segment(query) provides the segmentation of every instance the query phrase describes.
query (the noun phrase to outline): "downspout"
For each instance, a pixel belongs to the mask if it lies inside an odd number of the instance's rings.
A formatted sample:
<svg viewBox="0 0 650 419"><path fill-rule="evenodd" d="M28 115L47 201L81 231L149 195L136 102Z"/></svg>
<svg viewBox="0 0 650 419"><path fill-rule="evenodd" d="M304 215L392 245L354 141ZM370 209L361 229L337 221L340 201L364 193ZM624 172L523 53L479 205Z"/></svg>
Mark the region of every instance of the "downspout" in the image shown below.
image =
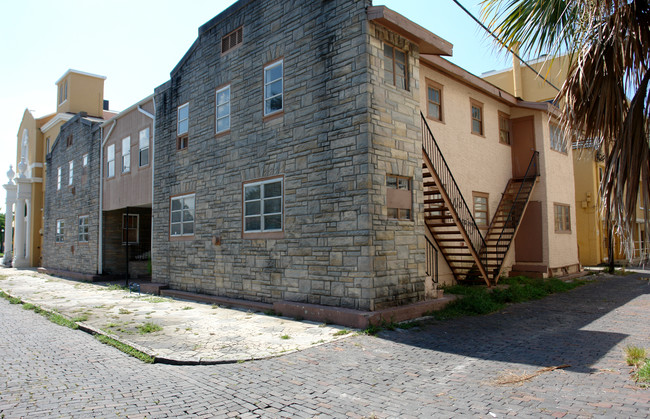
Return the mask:
<svg viewBox="0 0 650 419"><path fill-rule="evenodd" d="M99 203L99 232L98 255L98 274L103 274L103 190L104 168L103 152L104 146L116 125L117 121L114 121L105 139L103 136L103 125L100 129L100 133L102 140L100 150L100 180Z"/></svg>
<svg viewBox="0 0 650 419"><path fill-rule="evenodd" d="M154 263L151 254L151 250L153 246L154 239L153 216L154 188L155 164L155 160L154 156L155 152L155 117L156 109L155 98L152 98L153 110L153 114L146 111L139 105L137 110L152 120L151 147L151 173L152 177L151 188L151 193L152 209L151 216L150 249L150 255L151 263Z"/></svg>

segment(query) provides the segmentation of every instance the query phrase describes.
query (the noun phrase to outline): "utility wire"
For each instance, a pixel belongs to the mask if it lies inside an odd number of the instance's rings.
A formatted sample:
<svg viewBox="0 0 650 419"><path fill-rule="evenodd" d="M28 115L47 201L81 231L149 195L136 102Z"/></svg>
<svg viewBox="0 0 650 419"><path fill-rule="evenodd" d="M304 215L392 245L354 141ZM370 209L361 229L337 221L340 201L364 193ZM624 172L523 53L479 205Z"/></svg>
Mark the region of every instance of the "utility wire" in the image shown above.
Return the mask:
<svg viewBox="0 0 650 419"><path fill-rule="evenodd" d="M486 26L478 19L457 0L451 0L456 4L478 24L496 40L500 44L504 47L510 52L531 70L535 73L541 78L548 84L552 87L559 92L561 90L552 83L531 66L522 58L509 47L492 31Z"/></svg>

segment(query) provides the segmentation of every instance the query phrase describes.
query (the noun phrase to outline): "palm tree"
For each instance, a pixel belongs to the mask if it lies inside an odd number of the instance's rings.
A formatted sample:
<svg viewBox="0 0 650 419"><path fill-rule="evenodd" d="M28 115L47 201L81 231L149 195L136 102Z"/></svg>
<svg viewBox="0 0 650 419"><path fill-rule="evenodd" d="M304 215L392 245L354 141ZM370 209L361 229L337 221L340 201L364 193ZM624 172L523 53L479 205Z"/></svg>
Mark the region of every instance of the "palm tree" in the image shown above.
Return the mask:
<svg viewBox="0 0 650 419"><path fill-rule="evenodd" d="M632 236L636 218L637 197L640 196L644 209L645 231L649 233L650 181L650 8L648 0L482 0L482 19L495 31L505 46L520 44L521 52L528 54L547 54L552 57L567 52L571 58L568 75L556 98L556 103L560 103L562 112L561 123L566 134L579 133L586 138L598 138L596 148L604 147L606 155L605 178L601 187L603 207L601 212L623 238L628 256L633 254L634 246L628 238ZM610 267L614 259L610 253ZM648 245L648 234L646 234L646 249Z"/></svg>

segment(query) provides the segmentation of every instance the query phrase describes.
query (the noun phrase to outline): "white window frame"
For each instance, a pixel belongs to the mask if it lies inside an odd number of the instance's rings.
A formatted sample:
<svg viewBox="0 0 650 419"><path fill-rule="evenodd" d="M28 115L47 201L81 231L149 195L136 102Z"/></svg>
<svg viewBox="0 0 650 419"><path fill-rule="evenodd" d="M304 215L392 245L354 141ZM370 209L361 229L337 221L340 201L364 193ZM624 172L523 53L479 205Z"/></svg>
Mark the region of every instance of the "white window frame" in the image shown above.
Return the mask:
<svg viewBox="0 0 650 419"><path fill-rule="evenodd" d="M111 178L115 176L115 144L112 144L107 147L107 178Z"/></svg>
<svg viewBox="0 0 650 419"><path fill-rule="evenodd" d="M170 208L169 231L170 237L190 237L195 235L195 226L196 222L195 215L196 203L195 194L188 194L179 196L171 197L170 202ZM192 233L185 233L185 225L191 222L192 224ZM180 201L180 209L174 209L174 201ZM175 233L173 232L175 224L176 225L180 226L179 232ZM191 211L191 220L184 218L187 216L186 212ZM191 208L185 209L186 202L191 202ZM174 220L175 213L180 215L177 220Z"/></svg>
<svg viewBox="0 0 650 419"><path fill-rule="evenodd" d="M568 153L567 146L567 142L563 132L559 125L550 122L549 126L550 148L555 151L566 154Z"/></svg>
<svg viewBox="0 0 650 419"><path fill-rule="evenodd" d="M65 234L65 220L63 219L57 219L56 222L55 241L56 243L60 243L64 242Z"/></svg>
<svg viewBox="0 0 650 419"><path fill-rule="evenodd" d="M230 84L229 84L215 91L215 133L221 133L230 130L231 101L231 93ZM223 92L227 92L227 98L222 102L219 101L220 93L225 93ZM225 124L220 130L219 126L223 120Z"/></svg>
<svg viewBox="0 0 650 419"><path fill-rule="evenodd" d="M83 215L78 217L78 242L85 243L89 242L89 215Z"/></svg>
<svg viewBox="0 0 650 419"><path fill-rule="evenodd" d="M149 126L139 132L139 155L138 153L139 161L139 167L148 166L150 161L149 157L150 141L150 131ZM146 163L143 164L143 155L146 155Z"/></svg>
<svg viewBox="0 0 650 419"><path fill-rule="evenodd" d="M88 165L89 154L84 154L82 157L82 165L83 167L87 167Z"/></svg>
<svg viewBox="0 0 650 419"><path fill-rule="evenodd" d="M177 137L179 137L187 135L189 130L189 101L177 107ZM186 109L187 116L181 119L181 112ZM181 123L185 121L187 126L181 132Z"/></svg>
<svg viewBox="0 0 650 419"><path fill-rule="evenodd" d="M284 107L283 93L284 91L284 77L283 58L264 67L264 114L265 116L274 114L283 111ZM279 80L281 85L280 93L271 96L267 94L267 87L268 87ZM274 99L280 97L280 108L273 110L267 112L267 104ZM270 74L270 71L279 66L281 67L281 74L279 78L271 80L269 80L267 76Z"/></svg>
<svg viewBox="0 0 650 419"><path fill-rule="evenodd" d="M243 225L243 233L255 233L278 232L283 231L284 225L284 182L282 177L245 183L243 184L243 207L242 211ZM265 185L276 183L280 183L280 196L264 197ZM280 198L280 212L265 212L265 202L272 199L276 199ZM280 215L280 228L265 228L265 216L275 216ZM260 229L255 230L247 229L246 220L256 217L260 217ZM260 186L259 198L251 199L246 199L246 190L256 186ZM259 212L249 212L249 208L247 204L252 204L259 201Z"/></svg>
<svg viewBox="0 0 650 419"><path fill-rule="evenodd" d="M122 154L121 159L121 166L122 164L121 171L123 173L129 173L131 165L130 166L131 160L131 143L130 136L121 139Z"/></svg>
<svg viewBox="0 0 650 419"><path fill-rule="evenodd" d="M59 190L61 189L62 181L62 168L60 165L57 169L57 190Z"/></svg>
<svg viewBox="0 0 650 419"><path fill-rule="evenodd" d="M122 217L122 244L125 245L127 244L124 233L127 232L126 237L128 241L128 230L135 230L135 241L129 241L128 244L139 244L139 214L128 214L129 218L135 218L136 220L134 228L129 228L127 223L125 225L125 221L127 214L123 212Z"/></svg>
<svg viewBox="0 0 650 419"><path fill-rule="evenodd" d="M70 161L69 162L69 175L68 186L72 186L73 185L74 173L74 161L72 160Z"/></svg>

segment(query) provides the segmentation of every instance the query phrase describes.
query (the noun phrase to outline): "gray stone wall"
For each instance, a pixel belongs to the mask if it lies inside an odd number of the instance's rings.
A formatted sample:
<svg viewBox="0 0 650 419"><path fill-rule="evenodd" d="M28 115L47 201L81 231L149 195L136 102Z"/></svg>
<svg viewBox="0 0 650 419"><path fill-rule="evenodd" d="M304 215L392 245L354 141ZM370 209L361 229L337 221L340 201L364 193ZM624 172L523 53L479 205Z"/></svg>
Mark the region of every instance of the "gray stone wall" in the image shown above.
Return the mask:
<svg viewBox="0 0 650 419"><path fill-rule="evenodd" d="M46 158L46 180L44 214L43 267L96 275L98 269L99 187L99 146L101 141L99 123L95 120L88 119L79 113L63 125L50 153ZM78 242L78 222L81 215L88 215L89 227L89 242ZM59 218L65 221L64 241L60 243L55 242L56 229ZM73 176L73 184L69 186L69 161L74 161ZM62 167L61 189L57 190L57 168ZM88 167L84 170L82 160L83 154L88 154ZM68 147L66 139L72 134L72 145Z"/></svg>
<svg viewBox="0 0 650 419"><path fill-rule="evenodd" d="M414 129L417 118L417 85L405 94L395 93L409 105L404 111L390 96L391 109L381 109L373 95L387 94L377 78L381 67L373 26L368 22L365 9L371 0L287 1L240 1L200 28L198 39L172 72L171 80L155 90L156 122L152 260L154 281L167 283L174 288L267 302L285 300L372 310L423 298L424 250L421 210L414 222L386 221L385 173L414 176L414 189L421 186L421 150L415 145ZM271 238L244 239L242 232L242 186L244 182L282 175L284 182L284 233ZM284 113L270 120L263 117L263 71L265 64L281 58L284 62ZM190 193L196 196L195 235L187 240L169 239L170 197ZM215 136L215 89L229 83L231 87L231 132ZM176 108L189 101L189 149L176 151ZM243 25L243 44L221 55L221 38ZM417 51L408 57L415 71ZM398 126L381 116L388 111ZM421 207L422 197L415 197L414 208ZM383 127L371 126L380 119ZM397 137L392 144L388 139L396 133ZM419 77L411 75L412 85Z"/></svg>

